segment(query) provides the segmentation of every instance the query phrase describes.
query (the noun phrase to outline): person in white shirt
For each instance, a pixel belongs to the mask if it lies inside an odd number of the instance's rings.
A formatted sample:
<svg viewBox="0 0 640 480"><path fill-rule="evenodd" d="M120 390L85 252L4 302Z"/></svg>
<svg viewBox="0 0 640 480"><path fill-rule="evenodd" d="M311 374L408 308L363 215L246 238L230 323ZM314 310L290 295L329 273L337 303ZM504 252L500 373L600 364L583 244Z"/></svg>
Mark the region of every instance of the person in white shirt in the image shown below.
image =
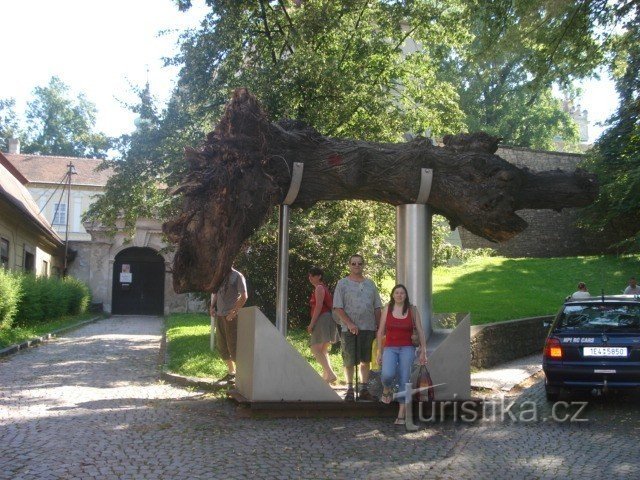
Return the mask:
<svg viewBox="0 0 640 480"><path fill-rule="evenodd" d="M591 296L589 292L587 290L586 284L583 282L579 282L577 288L579 289L571 295L571 298L575 299L584 298L588 298Z"/></svg>
<svg viewBox="0 0 640 480"><path fill-rule="evenodd" d="M630 277L628 286L624 289L624 294L633 295L640 295L640 287L638 287L637 281L635 277Z"/></svg>

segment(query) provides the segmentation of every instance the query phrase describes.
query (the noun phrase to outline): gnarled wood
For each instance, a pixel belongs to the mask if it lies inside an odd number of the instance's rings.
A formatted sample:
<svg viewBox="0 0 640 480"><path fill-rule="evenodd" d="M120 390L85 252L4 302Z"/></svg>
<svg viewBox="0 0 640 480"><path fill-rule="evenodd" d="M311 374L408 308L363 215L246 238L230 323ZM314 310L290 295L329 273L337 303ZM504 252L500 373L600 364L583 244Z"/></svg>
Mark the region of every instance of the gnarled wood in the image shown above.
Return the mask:
<svg viewBox="0 0 640 480"><path fill-rule="evenodd" d="M429 203L434 212L447 217L453 227L461 225L476 234L493 241L505 241L526 228L526 222L514 213L521 209L555 209L585 206L593 201L597 192L595 177L582 171L570 172L556 171L537 173L518 168L495 155L499 139L483 133L446 136L444 147L436 147L423 138L400 144L377 143L324 137L306 124L291 120L275 123L269 122L256 100L245 88L234 93L219 124L200 149L187 149L185 155L190 169L176 192L183 195L183 209L178 216L164 224L164 233L178 246L174 261L173 277L175 291L216 291L243 243L266 219L271 208L282 202L289 187L293 162L305 163L300 192L293 206L307 208L322 200L362 199L380 201L395 205L413 203L418 195L421 168L431 168L434 172Z"/></svg>

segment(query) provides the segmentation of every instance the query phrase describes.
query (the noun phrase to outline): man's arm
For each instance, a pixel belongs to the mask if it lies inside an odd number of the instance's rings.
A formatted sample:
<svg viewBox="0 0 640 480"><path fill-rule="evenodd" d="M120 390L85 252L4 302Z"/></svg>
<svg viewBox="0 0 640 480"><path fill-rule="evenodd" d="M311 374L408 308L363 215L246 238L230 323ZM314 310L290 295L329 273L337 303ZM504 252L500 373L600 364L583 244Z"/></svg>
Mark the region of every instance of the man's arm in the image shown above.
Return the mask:
<svg viewBox="0 0 640 480"><path fill-rule="evenodd" d="M210 315L211 317L215 316L216 312L217 293L213 293L211 294L210 307Z"/></svg>

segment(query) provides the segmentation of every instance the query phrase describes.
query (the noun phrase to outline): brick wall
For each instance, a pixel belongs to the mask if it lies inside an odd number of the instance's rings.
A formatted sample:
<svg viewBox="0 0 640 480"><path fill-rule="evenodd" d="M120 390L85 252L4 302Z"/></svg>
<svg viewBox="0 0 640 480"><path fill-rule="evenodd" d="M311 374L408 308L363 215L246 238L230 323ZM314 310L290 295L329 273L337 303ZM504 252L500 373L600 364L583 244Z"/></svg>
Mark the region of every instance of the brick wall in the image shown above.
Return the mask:
<svg viewBox="0 0 640 480"><path fill-rule="evenodd" d="M481 248L489 247L495 249L499 255L510 257L548 257L586 255L603 253L607 245L607 241L599 236L587 233L576 226L579 210L574 208L557 212L550 210L522 210L517 213L530 225L526 230L510 240L497 244L472 234L463 228L458 229L463 248ZM526 167L534 171L540 171L560 169L573 172L584 158L584 154L538 151L514 147L501 147L497 153L500 157L521 168Z"/></svg>

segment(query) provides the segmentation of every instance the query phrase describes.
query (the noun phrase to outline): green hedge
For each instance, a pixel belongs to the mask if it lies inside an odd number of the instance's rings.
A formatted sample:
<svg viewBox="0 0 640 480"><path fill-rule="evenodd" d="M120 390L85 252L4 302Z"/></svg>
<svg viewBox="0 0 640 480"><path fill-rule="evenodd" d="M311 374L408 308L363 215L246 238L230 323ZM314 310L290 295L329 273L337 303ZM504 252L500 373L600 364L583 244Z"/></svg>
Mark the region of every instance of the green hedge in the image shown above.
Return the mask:
<svg viewBox="0 0 640 480"><path fill-rule="evenodd" d="M21 296L20 282L18 277L2 268L0 268L0 329L6 329L11 328L17 312L19 303Z"/></svg>
<svg viewBox="0 0 640 480"><path fill-rule="evenodd" d="M71 277L61 279L54 277L37 277L31 274L26 274L3 271L0 274L0 328L10 328L14 324L25 326L51 321L67 315L76 315L85 312L89 304L91 296L88 288L83 282Z"/></svg>

